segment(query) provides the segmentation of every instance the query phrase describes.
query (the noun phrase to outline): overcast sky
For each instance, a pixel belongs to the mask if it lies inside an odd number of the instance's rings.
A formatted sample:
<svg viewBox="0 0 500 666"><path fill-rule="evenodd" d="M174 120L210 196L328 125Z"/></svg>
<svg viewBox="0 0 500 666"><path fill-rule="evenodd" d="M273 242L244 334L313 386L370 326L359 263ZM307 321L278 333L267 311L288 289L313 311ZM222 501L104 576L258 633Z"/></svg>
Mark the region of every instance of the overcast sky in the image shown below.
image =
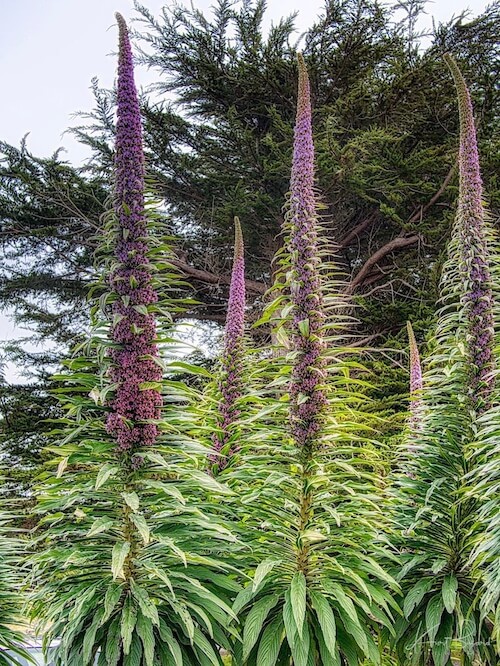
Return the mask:
<svg viewBox="0 0 500 666"><path fill-rule="evenodd" d="M73 123L72 114L79 110L89 110L93 103L90 87L91 79L97 75L103 87L111 87L115 76L117 31L113 12L120 11L128 22L135 17L133 0L0 0L0 78L2 89L2 103L0 107L0 138L16 145L25 134L29 132L28 146L35 155L46 156L62 145L67 151L67 158L78 164L87 154L64 130ZM324 0L268 0L267 25L286 14L298 11L297 28L300 33L311 25L323 8ZM428 4L427 15L420 26L425 29L431 27L433 16L437 22L443 22L469 8L472 17L482 12L488 3L483 0L437 0ZM8 339L18 334L7 317L0 315L0 339ZM159 15L161 8L172 0L143 0L143 4L155 15ZM152 79L153 73L138 68L136 78L139 85L147 85ZM193 5L206 12L214 0L194 0ZM11 369L7 376L13 377Z"/></svg>

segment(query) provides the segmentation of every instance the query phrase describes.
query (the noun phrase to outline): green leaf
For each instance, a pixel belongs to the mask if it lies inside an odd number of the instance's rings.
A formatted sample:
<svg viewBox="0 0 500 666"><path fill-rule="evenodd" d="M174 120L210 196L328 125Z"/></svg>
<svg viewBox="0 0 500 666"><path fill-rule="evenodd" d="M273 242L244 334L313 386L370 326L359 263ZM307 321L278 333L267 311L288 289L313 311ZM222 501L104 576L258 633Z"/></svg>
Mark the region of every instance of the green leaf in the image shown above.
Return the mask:
<svg viewBox="0 0 500 666"><path fill-rule="evenodd" d="M475 646L476 630L476 621L474 615L470 614L465 618L462 629L461 636L461 640L463 648L466 654L472 659L474 654Z"/></svg>
<svg viewBox="0 0 500 666"><path fill-rule="evenodd" d="M305 319L298 322L298 327L300 332L303 337L309 337L310 333L310 330L309 319Z"/></svg>
<svg viewBox="0 0 500 666"><path fill-rule="evenodd" d="M142 644L140 639L137 634L134 634L131 644L129 652L125 656L123 663L123 666L138 666L142 661Z"/></svg>
<svg viewBox="0 0 500 666"><path fill-rule="evenodd" d="M291 649L294 666L310 666L310 634L308 625L306 623L303 627L302 637L297 634L292 648Z"/></svg>
<svg viewBox="0 0 500 666"><path fill-rule="evenodd" d="M425 616L426 628L429 642L432 648L433 646L435 637L439 629L441 618L444 608L443 598L441 594L436 594L427 604Z"/></svg>
<svg viewBox="0 0 500 666"><path fill-rule="evenodd" d="M140 611L137 618L136 630L141 639L143 646L144 657L146 662L146 666L153 666L154 662L154 653L155 641L153 627L151 620L143 615Z"/></svg>
<svg viewBox="0 0 500 666"><path fill-rule="evenodd" d="M110 518L106 517L101 517L96 519L87 534L87 537L91 537L108 530L115 524L115 521Z"/></svg>
<svg viewBox="0 0 500 666"><path fill-rule="evenodd" d="M285 601L283 608L283 618L286 635L288 643L291 649L294 644L297 634L297 629L294 618L293 613L290 597L290 589L286 589L284 597Z"/></svg>
<svg viewBox="0 0 500 666"><path fill-rule="evenodd" d="M163 619L160 619L159 630L161 640L167 645L170 652L175 662L175 666L183 666L183 660L182 653L181 649L170 628Z"/></svg>
<svg viewBox="0 0 500 666"><path fill-rule="evenodd" d="M122 644L120 632L120 618L116 617L110 625L106 639L105 651L101 648L102 653L104 653L106 666L117 666L121 651Z"/></svg>
<svg viewBox="0 0 500 666"><path fill-rule="evenodd" d="M131 514L130 519L134 524L139 532L145 544L148 545L150 541L150 529L145 518L142 514Z"/></svg>
<svg viewBox="0 0 500 666"><path fill-rule="evenodd" d="M271 609L275 607L279 600L279 595L270 595L258 600L252 607L249 612L246 619L243 631L243 660L246 660L258 639L264 623Z"/></svg>
<svg viewBox="0 0 500 666"><path fill-rule="evenodd" d="M113 548L112 555L112 561L111 568L114 580L121 578L125 579L125 575L123 570L123 566L126 559L130 551L130 542L117 542Z"/></svg>
<svg viewBox="0 0 500 666"><path fill-rule="evenodd" d="M284 628L282 616L278 615L264 630L259 645L256 663L260 666L275 666L284 636Z"/></svg>
<svg viewBox="0 0 500 666"><path fill-rule="evenodd" d="M206 368L181 361L175 361L171 363L167 367L176 369L178 368L183 371L190 374L202 376L211 379L212 375Z"/></svg>
<svg viewBox="0 0 500 666"><path fill-rule="evenodd" d="M333 660L336 654L336 626L334 614L327 599L321 594L312 590L310 594L312 606L316 612L323 637L325 645Z"/></svg>
<svg viewBox="0 0 500 666"><path fill-rule="evenodd" d="M433 585L433 579L429 578L423 578L416 583L409 591L404 599L403 612L405 617L408 618L412 612L420 603L425 595Z"/></svg>
<svg viewBox="0 0 500 666"><path fill-rule="evenodd" d="M162 382L154 381L145 381L147 382L142 382L138 387L140 391L149 390L153 390L161 392L163 386Z"/></svg>
<svg viewBox="0 0 500 666"><path fill-rule="evenodd" d="M133 512L137 512L139 508L139 498L136 492L122 492L122 496L126 503L132 510Z"/></svg>
<svg viewBox="0 0 500 666"><path fill-rule="evenodd" d="M299 636L302 636L303 629L306 610L307 599L306 598L307 593L306 580L304 574L301 572L296 572L292 579L290 589L290 598L295 622Z"/></svg>
<svg viewBox="0 0 500 666"><path fill-rule="evenodd" d="M120 584L116 583L112 583L107 589L104 601L104 615L103 622L107 620L111 615L121 597L123 588Z"/></svg>
<svg viewBox="0 0 500 666"><path fill-rule="evenodd" d="M454 574L449 574L445 576L443 581L442 592L442 596L445 607L448 613L452 613L455 609L458 587L458 582Z"/></svg>
<svg viewBox="0 0 500 666"><path fill-rule="evenodd" d="M175 607L175 610L178 615L187 637L192 644L194 638L195 628L193 620L189 612L185 606L181 604L177 604Z"/></svg>
<svg viewBox="0 0 500 666"><path fill-rule="evenodd" d="M135 627L137 615L137 609L130 596L127 596L123 607L121 619L121 625L120 629L123 643L124 654L129 654L131 645L133 632Z"/></svg>
<svg viewBox="0 0 500 666"><path fill-rule="evenodd" d="M215 652L212 646L208 640L198 627L195 627L193 644L202 651L202 653L208 657L209 663L215 666L220 666L220 658Z"/></svg>
<svg viewBox="0 0 500 666"><path fill-rule="evenodd" d="M270 571L276 566L280 564L281 560L265 560L259 564L256 570L253 578L252 589L255 594L260 584L265 578Z"/></svg>
<svg viewBox="0 0 500 666"><path fill-rule="evenodd" d="M109 463L105 463L98 472L95 484L95 490L99 489L110 477L114 475L119 471L119 467L114 466Z"/></svg>
<svg viewBox="0 0 500 666"><path fill-rule="evenodd" d="M352 622L359 623L358 617L356 609L352 600L345 592L339 584L335 583L333 584L328 584L327 591L332 593L335 597L339 604L339 605L351 620Z"/></svg>
<svg viewBox="0 0 500 666"><path fill-rule="evenodd" d="M144 616L148 618L157 626L159 625L159 616L157 607L150 598L146 590L135 583L134 580L130 580L130 588L134 597L138 602L141 611Z"/></svg>
<svg viewBox="0 0 500 666"><path fill-rule="evenodd" d="M60 478L63 474L68 465L68 457L64 457L59 463L57 469L56 478Z"/></svg>
<svg viewBox="0 0 500 666"><path fill-rule="evenodd" d="M233 612L238 615L243 608L248 605L248 604L255 594L252 585L248 585L239 592L236 597L233 604Z"/></svg>
<svg viewBox="0 0 500 666"><path fill-rule="evenodd" d="M447 666L450 656L451 643L452 639L453 619L452 615L447 615L443 620L437 633L432 651L432 655L434 663L434 666Z"/></svg>
<svg viewBox="0 0 500 666"><path fill-rule="evenodd" d="M82 657L83 666L87 666L89 664L97 649L95 642L96 634L100 625L104 611L103 607L97 610L94 616L91 624L87 630L86 630L83 642Z"/></svg>

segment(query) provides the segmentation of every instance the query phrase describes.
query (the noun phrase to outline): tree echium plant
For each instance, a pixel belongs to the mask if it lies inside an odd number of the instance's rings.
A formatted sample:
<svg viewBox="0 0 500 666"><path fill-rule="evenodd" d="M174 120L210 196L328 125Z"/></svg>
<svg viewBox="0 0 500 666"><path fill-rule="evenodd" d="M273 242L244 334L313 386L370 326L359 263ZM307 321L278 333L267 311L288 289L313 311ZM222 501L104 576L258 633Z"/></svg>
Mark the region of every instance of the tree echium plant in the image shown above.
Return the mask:
<svg viewBox="0 0 500 666"><path fill-rule="evenodd" d="M463 665L496 663L492 618L488 614L489 608L478 604L483 578L482 557L473 558L489 541L487 522L481 525L479 517L487 512L479 493L470 487L472 479L482 478L484 487L492 489L488 481L485 454L498 420L499 401L495 381L494 337L500 330L498 303L498 280L495 271L500 258L496 239L485 218L476 135L470 93L455 61L448 55L446 60L457 86L460 116L459 195L455 224L441 283L441 304L425 367L419 407L419 427L409 429L406 447L408 454L398 484L396 512L400 522L399 544L402 563L400 578L404 596L404 616L396 624L396 649L400 663L448 666L455 655ZM485 440L478 453L478 440Z"/></svg>
<svg viewBox="0 0 500 666"><path fill-rule="evenodd" d="M238 400L244 392L245 351L244 346L245 324L245 276L243 236L239 219L235 217L235 233L234 256L224 336L224 347L221 360L220 376L218 382L218 390L219 394L217 428L212 437L213 452L209 457L214 474L223 471L231 462L233 457L237 452L239 431L234 427L238 420Z"/></svg>
<svg viewBox="0 0 500 666"><path fill-rule="evenodd" d="M420 356L413 328L409 321L407 324L409 344L410 362L410 413L409 426L412 431L418 430L420 423L420 414L422 405L420 396L423 388L421 363Z"/></svg>
<svg viewBox="0 0 500 666"><path fill-rule="evenodd" d="M235 617L229 605L239 585L227 576L217 553L227 550L235 537L205 514L206 492L225 492L210 476L200 471L207 452L183 434L179 404L186 400L181 383L162 380L166 362L160 355L160 345L174 345L171 318L178 308L176 276L170 265L163 221L145 203L141 121L134 79L131 48L124 19L118 14L119 50L114 205L102 244L100 270L104 281L95 287L93 303L93 324L91 337L67 363L68 372L60 375L58 393L67 415L59 422L60 443L52 448L56 472L47 472L41 482L37 512L40 518L35 545L33 577L36 587L32 603L32 615L46 631L45 643L58 638L55 661L58 666L86 666L96 662L101 666L205 666L221 664L220 647L229 648L227 624Z"/></svg>
<svg viewBox="0 0 500 666"><path fill-rule="evenodd" d="M331 272L319 225L314 180L314 153L311 118L310 87L304 59L299 55L299 84L291 183L284 224L285 248L276 258L279 269L273 292L274 299L261 320L273 328L273 348L262 352L263 360L253 371L253 381L260 381L261 408L252 415L245 414L238 463L225 477L241 498L241 535L252 551L243 565L254 569L253 579L237 598L233 609L239 614L243 640L235 649L235 663L250 666L329 666L381 661L377 635L381 627L390 627L397 607L388 590L398 587L379 564L383 550L375 524L383 521L376 499L376 466L381 465L368 431L356 419L362 398L363 380L350 375L363 370L349 359L350 348L341 345L350 321L345 302L338 294L340 287L337 275Z"/></svg>

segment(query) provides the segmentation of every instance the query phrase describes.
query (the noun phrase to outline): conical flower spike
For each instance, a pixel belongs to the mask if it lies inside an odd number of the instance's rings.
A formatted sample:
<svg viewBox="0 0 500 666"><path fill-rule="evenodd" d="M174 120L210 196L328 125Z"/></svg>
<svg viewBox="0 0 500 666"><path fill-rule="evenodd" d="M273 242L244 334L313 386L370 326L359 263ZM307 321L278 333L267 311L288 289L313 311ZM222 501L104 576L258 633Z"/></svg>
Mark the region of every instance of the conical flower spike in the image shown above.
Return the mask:
<svg viewBox="0 0 500 666"><path fill-rule="evenodd" d="M412 325L409 321L407 324L409 342L410 356L410 416L409 423L411 431L414 432L419 428L422 404L421 393L423 387L420 357Z"/></svg>
<svg viewBox="0 0 500 666"><path fill-rule="evenodd" d="M468 352L471 368L471 379L470 392L473 405L477 412L482 412L488 407L493 385L493 301L482 197L482 185L476 136L471 98L465 81L454 59L448 54L444 57L453 76L457 90L460 119L460 135L459 164L460 186L456 225L459 241L461 256L460 270L467 289L464 297L468 322Z"/></svg>
<svg viewBox="0 0 500 666"><path fill-rule="evenodd" d="M146 221L144 207L144 163L140 109L135 84L131 48L126 24L121 15L116 14L119 30L119 57L117 91L117 114L114 205L118 230L116 249L117 267L111 275L111 287L116 296L113 306L112 340L118 345L111 353L114 364L111 377L117 386L107 423L108 432L116 438L118 449L130 455L132 465L140 464L140 458L134 455L135 450L154 443L158 433L157 424L150 422L159 418L162 401L160 391L148 384L160 381L163 373L154 358L158 356L155 320L147 308L158 300L153 287L148 256Z"/></svg>
<svg viewBox="0 0 500 666"><path fill-rule="evenodd" d="M324 364L322 357L324 346L322 331L324 316L319 271L319 261L317 241L317 217L314 187L314 148L312 134L310 87L307 71L303 58L300 53L298 57L299 76L297 114L295 127L289 216L290 232L289 248L292 267L292 301L294 305L294 347L298 353L294 369L291 388L292 408L292 432L299 447L309 446L322 425L321 416L326 400L322 387L324 380Z"/></svg>
<svg viewBox="0 0 500 666"><path fill-rule="evenodd" d="M235 403L242 394L243 384L245 309L245 274L243 238L239 219L235 217L235 236L234 257L228 304L225 332L224 347L222 358L222 372L219 388L221 399L219 406L220 417L219 422L221 433L214 435L213 442L214 454L210 456L210 462L216 465L219 472L227 466L228 460L235 450L225 450L231 434L230 427L239 414Z"/></svg>

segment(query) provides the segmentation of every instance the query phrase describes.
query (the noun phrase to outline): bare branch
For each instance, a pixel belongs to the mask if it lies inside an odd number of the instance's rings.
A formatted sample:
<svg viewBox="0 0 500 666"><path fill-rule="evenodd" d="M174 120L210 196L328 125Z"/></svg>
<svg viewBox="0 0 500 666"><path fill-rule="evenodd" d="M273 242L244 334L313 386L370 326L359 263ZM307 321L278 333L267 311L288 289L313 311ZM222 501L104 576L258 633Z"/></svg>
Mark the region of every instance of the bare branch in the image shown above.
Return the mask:
<svg viewBox="0 0 500 666"><path fill-rule="evenodd" d="M425 206L419 207L415 213L409 218L408 222L409 224L414 223L422 219L423 214L435 203L442 196L456 171L456 163L451 166L441 186L437 192L433 196Z"/></svg>
<svg viewBox="0 0 500 666"><path fill-rule="evenodd" d="M339 242L337 246L340 250L344 249L349 246L351 242L370 226L372 222L376 219L377 215L376 213L372 213L358 224L343 238Z"/></svg>
<svg viewBox="0 0 500 666"><path fill-rule="evenodd" d="M181 259L172 259L170 262L188 277L193 280L208 284L220 284L229 285L231 279L230 275L220 275L201 269L196 268ZM245 285L248 291L256 295L263 295L267 290L267 286L262 282L246 279L245 281Z"/></svg>
<svg viewBox="0 0 500 666"><path fill-rule="evenodd" d="M410 246L418 242L420 239L420 235L413 235L408 237L403 236L399 236L393 239L377 250L374 254L369 257L355 276L346 289L346 293L350 294L354 292L357 287L362 283L379 261L389 254L402 248Z"/></svg>

